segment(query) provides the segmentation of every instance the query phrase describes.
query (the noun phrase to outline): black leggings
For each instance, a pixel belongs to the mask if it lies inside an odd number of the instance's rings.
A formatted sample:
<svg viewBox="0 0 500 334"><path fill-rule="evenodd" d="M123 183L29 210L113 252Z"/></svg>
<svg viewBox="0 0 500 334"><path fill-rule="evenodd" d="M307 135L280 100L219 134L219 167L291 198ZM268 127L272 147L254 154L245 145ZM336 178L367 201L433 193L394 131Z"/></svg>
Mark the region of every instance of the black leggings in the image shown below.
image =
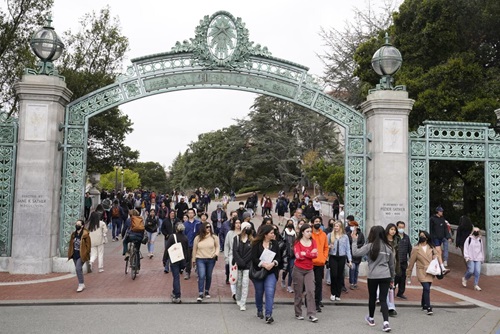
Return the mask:
<svg viewBox="0 0 500 334"><path fill-rule="evenodd" d="M375 308L376 306L377 288L379 288L379 299L384 322L385 321L388 321L389 316L388 313L387 297L390 284L391 280L390 278L376 279L372 279L368 278L369 304L369 317L372 318L374 317Z"/></svg>

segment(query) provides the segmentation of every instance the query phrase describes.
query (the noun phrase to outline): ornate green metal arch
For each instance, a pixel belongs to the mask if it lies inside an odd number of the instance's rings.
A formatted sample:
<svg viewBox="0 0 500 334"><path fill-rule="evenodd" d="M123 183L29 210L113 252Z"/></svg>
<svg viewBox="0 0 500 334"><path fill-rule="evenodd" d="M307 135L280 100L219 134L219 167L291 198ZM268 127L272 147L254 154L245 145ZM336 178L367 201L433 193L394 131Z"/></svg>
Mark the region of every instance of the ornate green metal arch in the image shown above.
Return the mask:
<svg viewBox="0 0 500 334"><path fill-rule="evenodd" d="M493 129L489 128L490 124L486 123L472 123L425 121L423 126L419 127L417 131L410 134L409 149L410 167L409 165L410 237L414 240L418 239L418 230L429 230L429 160L447 160L480 161L485 163L486 222L487 262L500 262L500 137Z"/></svg>
<svg viewBox="0 0 500 334"><path fill-rule="evenodd" d="M298 64L273 57L267 48L249 41L248 32L240 18L234 18L230 13L222 11L209 16L205 16L195 31L195 38L177 43L169 52L133 59L125 74L119 77L115 83L96 91L67 105L65 123L62 127L65 133L64 142L60 148L64 150L61 219L60 251L64 254L74 221L80 217L83 210L83 202L86 165L86 150L88 123L89 118L113 107L141 98L157 94L181 90L210 88L239 90L274 96L298 104L325 116L345 128L346 134L346 211L358 217L362 225L365 220L365 185L366 167L365 120L362 114L324 93L323 89L319 84L308 72L308 68Z"/></svg>
<svg viewBox="0 0 500 334"><path fill-rule="evenodd" d="M5 112L0 112L0 257L7 257L11 255L12 227L13 217L14 195L16 164L17 141L18 129L18 120L8 116Z"/></svg>

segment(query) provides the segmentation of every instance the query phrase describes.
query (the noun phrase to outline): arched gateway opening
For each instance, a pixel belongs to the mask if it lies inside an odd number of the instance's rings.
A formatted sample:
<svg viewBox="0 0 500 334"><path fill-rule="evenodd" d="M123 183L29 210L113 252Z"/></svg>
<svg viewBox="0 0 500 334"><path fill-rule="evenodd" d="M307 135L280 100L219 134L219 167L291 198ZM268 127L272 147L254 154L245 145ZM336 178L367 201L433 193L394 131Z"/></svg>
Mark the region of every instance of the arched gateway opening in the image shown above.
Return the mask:
<svg viewBox="0 0 500 334"><path fill-rule="evenodd" d="M69 237L73 229L73 224L82 214L86 172L87 136L89 119L102 112L125 103L152 95L181 90L208 88L238 90L273 96L298 104L331 119L345 129L345 211L356 216L363 227L365 222L366 168L365 118L359 112L326 94L316 80L309 74L307 67L285 60L273 57L266 47L254 43L249 40L249 32L242 20L224 11L220 11L210 16L205 16L195 30L195 38L177 43L169 52L133 59L125 74L121 75L116 82L70 103L66 108L65 121L60 127L64 132L64 142L59 146L63 153L63 175L59 246L61 254L65 254Z"/></svg>

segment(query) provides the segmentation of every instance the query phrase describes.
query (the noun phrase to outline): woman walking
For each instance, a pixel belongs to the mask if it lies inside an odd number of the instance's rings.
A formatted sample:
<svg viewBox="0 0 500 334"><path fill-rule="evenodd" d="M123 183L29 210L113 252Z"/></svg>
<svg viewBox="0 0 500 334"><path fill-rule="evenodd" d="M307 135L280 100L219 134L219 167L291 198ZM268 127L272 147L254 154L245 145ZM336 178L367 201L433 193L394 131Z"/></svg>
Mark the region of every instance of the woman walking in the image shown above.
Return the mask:
<svg viewBox="0 0 500 334"><path fill-rule="evenodd" d="M246 311L246 302L248 294L249 280L249 275L250 263L252 259L252 248L251 243L253 240L253 229L250 223L245 222L241 224L241 233L233 239L233 262L238 266L238 276L236 284L236 292L235 297L237 304L240 308L240 311Z"/></svg>
<svg viewBox="0 0 500 334"><path fill-rule="evenodd" d="M418 243L412 250L407 271L408 283L411 283L411 274L414 266L416 263L416 268L417 278L423 288L421 302L422 310L426 311L428 316L433 314L430 298L430 291L434 276L426 272L427 269L431 261L435 258L440 259L439 253L436 249L430 235L427 231L420 231Z"/></svg>
<svg viewBox="0 0 500 334"><path fill-rule="evenodd" d="M469 217L464 215L459 218L459 223L458 227L456 231L456 247L460 248L462 255L463 257L464 255L464 244L466 239L470 236L472 232L474 227ZM466 269L468 268L468 264L464 256L464 262Z"/></svg>
<svg viewBox="0 0 500 334"><path fill-rule="evenodd" d="M155 214L155 210L153 205L151 205L150 213L146 219L145 228L146 231L148 236L148 244L147 242L148 254L149 258L152 259L154 255L154 245L158 232L159 223L158 219Z"/></svg>
<svg viewBox="0 0 500 334"><path fill-rule="evenodd" d="M85 229L83 225L84 225L82 220L78 220L75 224L75 231L71 235L69 242L68 253L68 260L73 259L78 280L78 287L76 291L79 292L83 291L85 288L83 272L83 264L89 260L90 256L91 242L88 230Z"/></svg>
<svg viewBox="0 0 500 334"><path fill-rule="evenodd" d="M474 227L470 236L465 240L463 248L464 248L464 257L467 264L467 270L465 274L462 278L462 284L465 288L467 285L467 280L474 274L474 290L479 291L483 290L478 285L481 269L481 263L484 262L484 249L481 238L480 231L478 227Z"/></svg>
<svg viewBox="0 0 500 334"><path fill-rule="evenodd" d="M369 314L364 318L369 326L375 326L374 315L376 302L377 288L379 291L380 303L384 321L381 329L385 332L390 332L391 330L389 323L389 319L387 301L387 296L389 288L394 284L395 271L394 264L394 254L392 248L387 240L385 229L381 226L373 226L368 236L368 243L358 249L357 242L357 230L353 230L351 234L352 240L352 250L354 256L363 256L368 254L368 272L367 279L369 295Z"/></svg>
<svg viewBox="0 0 500 334"><path fill-rule="evenodd" d="M175 234L173 233L171 234L165 244L164 261L166 263L170 262L170 268L172 272L173 280L173 288L171 296L172 298L172 302L176 304L181 304L181 297L180 276L182 272L186 266L186 262L188 249L188 240L184 233L185 228L183 224L177 224L175 227ZM176 243L180 243L183 251L184 259L176 262L172 263L169 257L168 249Z"/></svg>
<svg viewBox="0 0 500 334"><path fill-rule="evenodd" d="M287 287L287 292L292 293L294 292L292 285L292 275L294 264L295 259L294 250L294 245L296 240L297 234L294 228L293 220L289 219L288 220L282 234L282 239L284 240L287 251L288 257L288 264L286 268L282 273L282 279L281 283L283 288ZM287 274L289 279L286 281Z"/></svg>
<svg viewBox="0 0 500 334"><path fill-rule="evenodd" d="M90 215L89 226L91 245L90 257L89 266L91 272L95 260L97 258L99 263L98 268L99 273L104 272L103 266L104 244L107 237L106 235L108 231L105 221L100 220L100 214L96 212L92 212Z"/></svg>
<svg viewBox="0 0 500 334"><path fill-rule="evenodd" d="M318 249L315 241L312 237L312 227L308 224L304 224L301 228L294 244L295 263L295 267L292 274L294 289L296 291L294 301L295 318L298 320L303 320L302 311L303 294L302 291L305 291L305 296L307 308L307 315L310 322L317 322L315 296L315 286L313 266L313 259L318 256Z"/></svg>
<svg viewBox="0 0 500 334"><path fill-rule="evenodd" d="M280 251L278 243L275 239L273 225L261 225L259 232L252 243L252 264L255 275L251 276L255 291L255 301L257 309L257 315L260 319L264 319L263 306L263 299L264 293L266 298L265 309L265 319L266 323L270 324L274 322L272 314L276 284L279 272L280 256ZM257 273L261 275L260 277Z"/></svg>
<svg viewBox="0 0 500 334"><path fill-rule="evenodd" d="M204 298L210 299L210 295L209 291L211 286L212 276L213 269L215 265L217 255L220 248L218 238L213 233L211 229L211 225L206 222L202 224L198 234L194 239L192 256L195 260L192 266L196 265L198 274L198 295L197 302L201 303Z"/></svg>
<svg viewBox="0 0 500 334"><path fill-rule="evenodd" d="M241 222L237 216L231 220L230 226L230 230L227 234L224 244L224 254L225 264L229 266L233 265L233 245L234 245L233 241L236 236L240 235L241 231ZM236 299L236 285L231 283L230 287L232 296L235 301Z"/></svg>
<svg viewBox="0 0 500 334"><path fill-rule="evenodd" d="M386 227L385 232L386 230L387 239L393 250L395 258L395 275L400 277L401 273L401 268L399 258L399 243L401 239L397 233L397 227L394 223L389 223ZM394 317L397 315L396 307L394 300L394 286L392 286L389 291L387 299L388 308L389 316ZM391 293L393 295L390 297Z"/></svg>
<svg viewBox="0 0 500 334"><path fill-rule="evenodd" d="M340 301L341 294L344 280L344 271L346 260L350 269L352 260L351 249L349 242L349 237L345 234L344 225L340 222L336 222L332 232L327 237L329 249L329 262L331 281L331 295L330 300L335 301Z"/></svg>

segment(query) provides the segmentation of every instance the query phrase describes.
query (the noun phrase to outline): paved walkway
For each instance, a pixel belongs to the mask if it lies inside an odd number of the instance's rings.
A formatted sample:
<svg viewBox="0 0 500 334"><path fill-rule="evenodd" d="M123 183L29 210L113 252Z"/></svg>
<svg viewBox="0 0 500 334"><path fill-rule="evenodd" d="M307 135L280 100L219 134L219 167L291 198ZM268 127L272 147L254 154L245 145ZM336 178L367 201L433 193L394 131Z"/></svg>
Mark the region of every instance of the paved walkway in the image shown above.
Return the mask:
<svg viewBox="0 0 500 334"><path fill-rule="evenodd" d="M0 273L0 305L25 304L126 303L169 303L172 286L172 274L164 274L161 261L163 250L163 235L156 239L154 259L144 258L141 263L142 268L139 276L133 281L130 276L124 274L124 265L121 242L110 242L105 246L104 273L96 272L84 275L86 288L82 293L76 293L77 280L75 275L64 273L56 273L45 275L12 275L8 273ZM448 262L452 272L443 279L434 281L431 299L435 307L448 307L463 308L479 306L492 310L500 310L500 276L481 276L480 285L484 291L473 291L471 282L467 288L462 288L461 279L465 267L460 257L451 254ZM224 262L221 254L214 270L211 292L212 299L206 302L232 303L230 288L225 282ZM347 294L342 295L342 301L337 305L366 305L368 293L365 281L361 277L358 291L349 290ZM420 307L421 288L414 276L413 284L406 289L407 301L397 300L397 307ZM194 303L197 295L197 282L194 274L189 281L181 280L182 297L183 303ZM287 293L278 282L276 297L278 303L293 303L293 294ZM331 304L329 286L323 285L324 304ZM249 298L253 300L253 288L251 283ZM260 216L253 219L257 226L260 224ZM141 246L143 253L147 253L145 246ZM211 203L210 210L215 209L215 204Z"/></svg>

